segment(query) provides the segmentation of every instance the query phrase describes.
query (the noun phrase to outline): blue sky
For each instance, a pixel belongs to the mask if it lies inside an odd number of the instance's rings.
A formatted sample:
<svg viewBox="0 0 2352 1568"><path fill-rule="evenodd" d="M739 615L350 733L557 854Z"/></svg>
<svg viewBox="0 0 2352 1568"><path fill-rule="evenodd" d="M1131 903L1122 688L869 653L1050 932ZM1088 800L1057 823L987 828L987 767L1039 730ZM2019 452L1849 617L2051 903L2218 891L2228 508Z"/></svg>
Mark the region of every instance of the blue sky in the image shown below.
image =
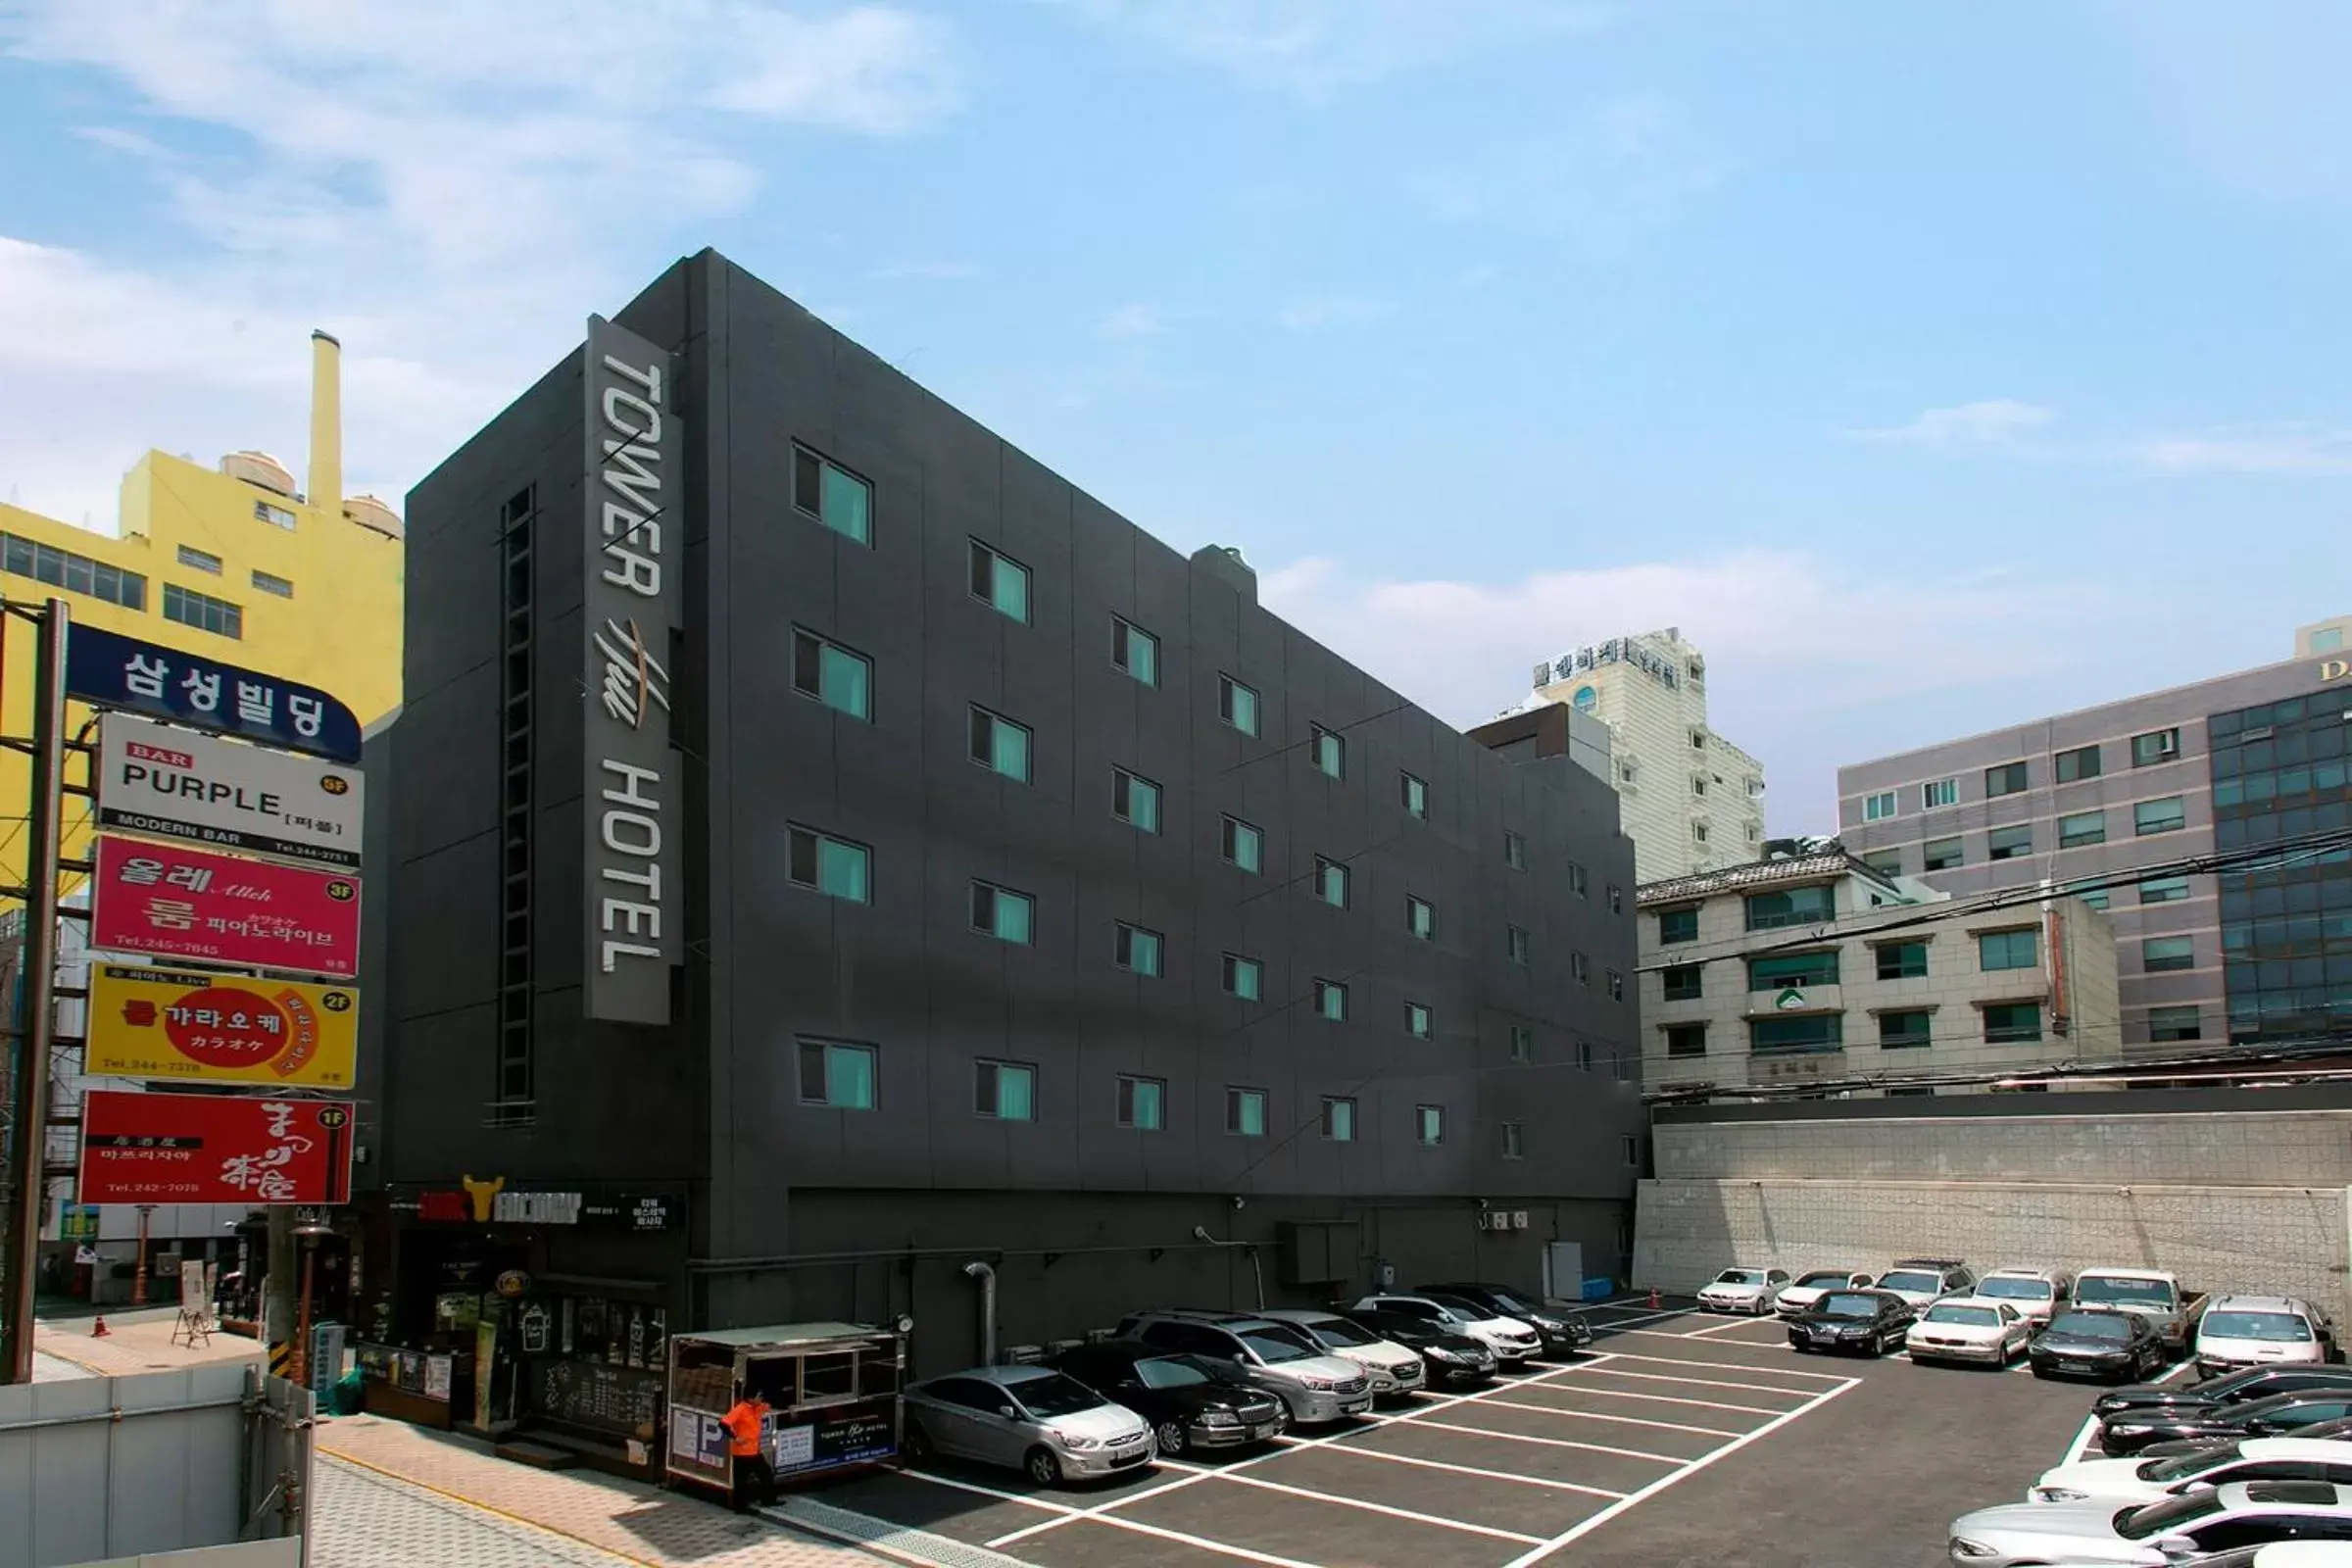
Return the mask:
<svg viewBox="0 0 2352 1568"><path fill-rule="evenodd" d="M1767 760L1776 832L1825 829L1837 763L2286 656L2292 627L2352 604L2352 107L2335 78L2352 46L2352 9L2317 0L2012 0L1890 5L1579 0L982 0L765 4L750 0L0 0L0 498L109 529L117 475L148 445L204 455L255 444L300 461L309 328L344 337L351 480L394 497L674 256L714 244L1174 545L1241 544L1283 612L1452 721L1471 723L1518 700L1535 660L1585 641L1672 622L1708 649L1717 727Z"/></svg>

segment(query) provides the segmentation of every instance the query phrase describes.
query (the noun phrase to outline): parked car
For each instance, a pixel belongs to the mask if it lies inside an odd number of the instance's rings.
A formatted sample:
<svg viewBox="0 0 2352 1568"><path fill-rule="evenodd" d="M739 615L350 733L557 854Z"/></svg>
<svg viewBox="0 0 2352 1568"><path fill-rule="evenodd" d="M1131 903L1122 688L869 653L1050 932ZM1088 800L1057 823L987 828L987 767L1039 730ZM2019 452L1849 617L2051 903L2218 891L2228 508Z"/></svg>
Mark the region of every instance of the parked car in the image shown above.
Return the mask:
<svg viewBox="0 0 2352 1568"><path fill-rule="evenodd" d="M1832 1292L1805 1310L1788 1319L1788 1341L1795 1350L1852 1350L1876 1356L1902 1343L1915 1315L1911 1304L1892 1292L1867 1289Z"/></svg>
<svg viewBox="0 0 2352 1568"><path fill-rule="evenodd" d="M2124 1382L2145 1378L2169 1360L2154 1327L2143 1317L2115 1308L2071 1308L2056 1314L2030 1342L2028 1353L2034 1376L2045 1379L2058 1376L2102 1377Z"/></svg>
<svg viewBox="0 0 2352 1568"><path fill-rule="evenodd" d="M1828 1292L1869 1288L1876 1277L1869 1271L1843 1269L1811 1270L1798 1276L1779 1292L1774 1301L1775 1310L1783 1316L1789 1316L1812 1306Z"/></svg>
<svg viewBox="0 0 2352 1568"><path fill-rule="evenodd" d="M1461 1333L1446 1323L1390 1311L1359 1311L1350 1309L1341 1315L1369 1331L1417 1352L1424 1360L1427 1388L1463 1388L1492 1381L1497 1364L1493 1349L1485 1343Z"/></svg>
<svg viewBox="0 0 2352 1568"><path fill-rule="evenodd" d="M2194 1349L2199 1373L2210 1376L2250 1366L2286 1363L2319 1364L2336 1359L2331 1323L2306 1300L2279 1296L2229 1296L2214 1299L2198 1322Z"/></svg>
<svg viewBox="0 0 2352 1568"><path fill-rule="evenodd" d="M1546 1357L1566 1356L1592 1344L1593 1334L1585 1313L1578 1309L1555 1307L1542 1303L1534 1296L1499 1285L1474 1283L1428 1284L1416 1288L1423 1294L1463 1300L1491 1310L1495 1316L1517 1320L1535 1329L1542 1343L1542 1354Z"/></svg>
<svg viewBox="0 0 2352 1568"><path fill-rule="evenodd" d="M2177 1356L2186 1351L2198 1321L2208 1305L2205 1295L2184 1291L2173 1273L2159 1270L2117 1267L2088 1269L2076 1276L2071 1293L2072 1303L2078 1307L2104 1306L2127 1310L2147 1319L2168 1350Z"/></svg>
<svg viewBox="0 0 2352 1568"><path fill-rule="evenodd" d="M1948 1296L1971 1294L1975 1278L1961 1261L1951 1259L1911 1258L1899 1259L1875 1282L1875 1289L1893 1292L1917 1309Z"/></svg>
<svg viewBox="0 0 2352 1568"><path fill-rule="evenodd" d="M2034 1329L2007 1302L1981 1298L1947 1298L1929 1305L1908 1330L1904 1342L1912 1360L1966 1362L2004 1368L2024 1353Z"/></svg>
<svg viewBox="0 0 2352 1568"><path fill-rule="evenodd" d="M2120 1565L2124 1568L2170 1568L2205 1554L2310 1537L2341 1541L2352 1528L2352 1493L2323 1481L2235 1483L2123 1509L2106 1497L2055 1503L2012 1503L1962 1515L1951 1527L1947 1548L1953 1568L2012 1568L2026 1564Z"/></svg>
<svg viewBox="0 0 2352 1568"><path fill-rule="evenodd" d="M2181 1455L2155 1457L2141 1455L2079 1460L2047 1470L2029 1491L2028 1501L2062 1502L2101 1496L2126 1501L2150 1501L2227 1483L2282 1480L2320 1480L2352 1487L2352 1445L2304 1437L2256 1439L2223 1444Z"/></svg>
<svg viewBox="0 0 2352 1568"><path fill-rule="evenodd" d="M2152 1444L2139 1450L2139 1457L2146 1459L2182 1456L2193 1453L2206 1452L2218 1446L2225 1446L2236 1440L2210 1437ZM2352 1418L2317 1422L2297 1429L2294 1434L2295 1441L2352 1441Z"/></svg>
<svg viewBox="0 0 2352 1568"><path fill-rule="evenodd" d="M1990 1271L1977 1282L1976 1296L2005 1301L2035 1326L2047 1323L2059 1307L2067 1301L2072 1280L2060 1270L2027 1267L2005 1267Z"/></svg>
<svg viewBox="0 0 2352 1568"><path fill-rule="evenodd" d="M1072 1349L1055 1359L1055 1368L1107 1399L1136 1412L1152 1427L1157 1455L1174 1458L1191 1448L1220 1448L1266 1442L1289 1426L1288 1409L1278 1397L1233 1376L1219 1365L1189 1354L1164 1352L1144 1342L1112 1340Z"/></svg>
<svg viewBox="0 0 2352 1568"><path fill-rule="evenodd" d="M2136 1453L2155 1444L2296 1435L2312 1425L2352 1417L2352 1391L2311 1391L2203 1410L2169 1410L2157 1407L2142 1407L2122 1411L2102 1421L2099 1444L2106 1453L2117 1456Z"/></svg>
<svg viewBox="0 0 2352 1568"><path fill-rule="evenodd" d="M1018 1469L1040 1486L1055 1486L1067 1479L1099 1477L1149 1464L1154 1456L1152 1431L1142 1416L1054 1369L1031 1364L976 1368L908 1386L904 1392L906 1422L904 1444L909 1458L933 1453Z"/></svg>
<svg viewBox="0 0 2352 1568"><path fill-rule="evenodd" d="M1261 1315L1272 1321L1287 1324L1310 1337L1324 1351L1353 1361L1365 1370L1375 1398L1406 1396L1425 1386L1424 1359L1411 1348L1386 1339L1371 1330L1325 1309L1270 1309Z"/></svg>
<svg viewBox="0 0 2352 1568"><path fill-rule="evenodd" d="M1117 1338L1137 1338L1158 1349L1195 1354L1283 1399L1296 1425L1325 1424L1352 1418L1371 1408L1370 1379L1355 1362L1329 1353L1299 1330L1250 1314L1201 1309L1161 1309L1131 1315L1118 1326Z"/></svg>
<svg viewBox="0 0 2352 1568"><path fill-rule="evenodd" d="M1541 1350L1541 1339L1535 1329L1514 1319L1497 1316L1473 1303L1440 1295L1378 1294L1361 1298L1354 1305L1355 1311L1396 1311L1462 1333L1489 1346L1502 1371L1518 1370Z"/></svg>
<svg viewBox="0 0 2352 1568"><path fill-rule="evenodd" d="M1725 1269L1696 1293L1699 1308L1708 1311L1739 1312L1761 1316L1772 1309L1780 1291L1792 1282L1787 1271L1776 1268L1737 1266Z"/></svg>
<svg viewBox="0 0 2352 1568"><path fill-rule="evenodd" d="M2103 1417L2132 1406L2201 1407L2247 1401L2304 1390L2352 1389L2352 1368L2290 1365L2253 1368L2180 1385L2148 1384L2118 1388L2098 1396L2093 1411Z"/></svg>

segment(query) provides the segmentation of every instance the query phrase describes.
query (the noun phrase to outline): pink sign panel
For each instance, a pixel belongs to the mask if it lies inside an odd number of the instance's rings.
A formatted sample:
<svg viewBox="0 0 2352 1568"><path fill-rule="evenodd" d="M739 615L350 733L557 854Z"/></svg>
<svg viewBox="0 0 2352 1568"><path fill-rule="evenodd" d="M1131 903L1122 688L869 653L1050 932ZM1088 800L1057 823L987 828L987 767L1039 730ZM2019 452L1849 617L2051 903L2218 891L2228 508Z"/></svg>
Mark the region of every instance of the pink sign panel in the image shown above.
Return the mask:
<svg viewBox="0 0 2352 1568"><path fill-rule="evenodd" d="M90 944L100 950L341 977L357 974L361 907L358 879L347 873L249 859L194 848L102 836L97 841Z"/></svg>

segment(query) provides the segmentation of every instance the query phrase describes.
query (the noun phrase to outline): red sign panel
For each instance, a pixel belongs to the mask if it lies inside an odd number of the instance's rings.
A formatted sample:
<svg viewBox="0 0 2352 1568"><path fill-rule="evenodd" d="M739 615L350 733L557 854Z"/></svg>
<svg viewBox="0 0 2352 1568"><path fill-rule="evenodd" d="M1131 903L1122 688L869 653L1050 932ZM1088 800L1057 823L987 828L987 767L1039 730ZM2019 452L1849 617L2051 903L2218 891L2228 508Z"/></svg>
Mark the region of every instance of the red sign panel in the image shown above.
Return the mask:
<svg viewBox="0 0 2352 1568"><path fill-rule="evenodd" d="M184 846L135 841L101 835L98 841L90 943L101 950L343 977L357 974L361 908L358 878L346 873L248 859Z"/></svg>
<svg viewBox="0 0 2352 1568"><path fill-rule="evenodd" d="M83 1099L77 1196L81 1203L338 1204L349 1200L353 1104L349 1102L90 1090Z"/></svg>

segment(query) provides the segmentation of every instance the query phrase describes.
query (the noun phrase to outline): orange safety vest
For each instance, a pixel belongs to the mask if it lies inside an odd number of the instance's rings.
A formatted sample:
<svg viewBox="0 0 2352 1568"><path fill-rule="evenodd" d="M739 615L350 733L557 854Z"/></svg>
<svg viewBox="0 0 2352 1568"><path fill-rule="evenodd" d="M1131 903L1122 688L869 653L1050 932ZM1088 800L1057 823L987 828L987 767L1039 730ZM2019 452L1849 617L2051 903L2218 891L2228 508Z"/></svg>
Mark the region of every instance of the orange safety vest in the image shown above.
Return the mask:
<svg viewBox="0 0 2352 1568"><path fill-rule="evenodd" d="M730 1433L730 1453L737 1457L757 1456L760 1451L760 1438L762 1418L768 1407L764 1401L738 1400L722 1419L722 1423Z"/></svg>

